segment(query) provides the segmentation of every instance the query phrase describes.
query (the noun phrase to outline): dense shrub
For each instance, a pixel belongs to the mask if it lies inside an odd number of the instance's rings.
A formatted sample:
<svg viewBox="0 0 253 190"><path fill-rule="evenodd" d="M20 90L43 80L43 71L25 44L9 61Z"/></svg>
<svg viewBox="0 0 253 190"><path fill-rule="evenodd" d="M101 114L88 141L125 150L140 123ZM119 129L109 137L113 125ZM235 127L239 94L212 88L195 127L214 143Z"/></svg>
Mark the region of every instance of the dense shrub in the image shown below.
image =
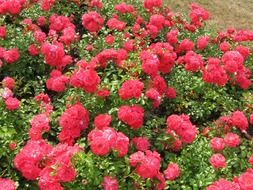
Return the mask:
<svg viewBox="0 0 253 190"><path fill-rule="evenodd" d="M0 1L0 78L1 82L0 119L0 189L44 190L77 189L190 189L232 189L249 190L253 189L253 166L252 143L253 109L252 79L253 59L250 44L253 40L253 32L231 28L226 31L218 33L205 29L205 22L209 17L209 13L195 3L191 4L189 15L171 12L168 5L161 0L128 1L72 0L42 0L36 1L16 0Z"/></svg>

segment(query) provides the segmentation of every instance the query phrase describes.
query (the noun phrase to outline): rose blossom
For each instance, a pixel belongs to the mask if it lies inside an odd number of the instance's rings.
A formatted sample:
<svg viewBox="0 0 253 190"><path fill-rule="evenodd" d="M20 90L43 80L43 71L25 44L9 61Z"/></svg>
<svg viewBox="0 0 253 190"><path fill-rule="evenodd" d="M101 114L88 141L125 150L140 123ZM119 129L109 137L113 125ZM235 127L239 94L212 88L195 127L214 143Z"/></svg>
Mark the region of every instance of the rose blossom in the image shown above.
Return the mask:
<svg viewBox="0 0 253 190"><path fill-rule="evenodd" d="M212 166L216 169L222 168L226 167L226 160L224 156L222 154L218 153L213 155L212 155L210 159L210 162Z"/></svg>

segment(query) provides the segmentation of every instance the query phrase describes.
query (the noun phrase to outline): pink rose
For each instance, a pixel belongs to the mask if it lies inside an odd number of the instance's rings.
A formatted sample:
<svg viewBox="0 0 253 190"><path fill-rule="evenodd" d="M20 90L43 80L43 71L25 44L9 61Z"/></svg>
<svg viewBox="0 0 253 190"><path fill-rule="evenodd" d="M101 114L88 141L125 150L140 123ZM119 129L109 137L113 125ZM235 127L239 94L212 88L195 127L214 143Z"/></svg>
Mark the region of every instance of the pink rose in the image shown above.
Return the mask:
<svg viewBox="0 0 253 190"><path fill-rule="evenodd" d="M176 178L179 177L180 173L180 169L178 165L175 163L170 162L172 163L168 164L167 168L164 172L165 176L165 178L171 181L172 181Z"/></svg>
<svg viewBox="0 0 253 190"><path fill-rule="evenodd" d="M219 152L217 151L221 151L225 148L225 144L223 139L221 138L215 137L211 140L210 145L210 146L212 149L213 150Z"/></svg>
<svg viewBox="0 0 253 190"><path fill-rule="evenodd" d="M6 108L11 111L14 110L18 109L20 106L20 101L16 98L10 97L6 99L5 102Z"/></svg>
<svg viewBox="0 0 253 190"><path fill-rule="evenodd" d="M237 134L231 133L227 133L224 137L224 141L226 146L229 147L233 148L238 146L240 143L240 138Z"/></svg>
<svg viewBox="0 0 253 190"><path fill-rule="evenodd" d="M210 162L212 166L216 169L222 168L226 167L226 160L224 156L222 154L218 153L213 155L212 155L210 159Z"/></svg>

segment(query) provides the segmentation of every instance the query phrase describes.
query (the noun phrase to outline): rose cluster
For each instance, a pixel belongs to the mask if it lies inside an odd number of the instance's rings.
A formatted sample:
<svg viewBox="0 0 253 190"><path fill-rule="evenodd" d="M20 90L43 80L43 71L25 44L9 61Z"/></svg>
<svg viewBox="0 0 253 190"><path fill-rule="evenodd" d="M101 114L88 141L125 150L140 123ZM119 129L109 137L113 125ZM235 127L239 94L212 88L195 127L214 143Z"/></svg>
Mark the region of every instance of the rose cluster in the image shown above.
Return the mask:
<svg viewBox="0 0 253 190"><path fill-rule="evenodd" d="M247 133L247 131L249 124L247 117L245 116L243 112L239 111L235 111L229 115L220 117L216 122L216 126L217 130L221 129L224 134L220 137L213 137L210 142L210 146L213 151L218 153L211 156L210 161L211 165L216 169L222 168L226 167L226 159L222 154L217 152L221 152L226 148L235 148L239 146L241 142L240 136L234 132L232 132L233 127L243 133Z"/></svg>
<svg viewBox="0 0 253 190"><path fill-rule="evenodd" d="M4 88L1 94L3 100L5 104L7 109L10 111L17 110L20 106L20 101L16 98L12 96L14 96L12 91L15 86L15 80L13 78L9 77L5 77L2 81L3 86Z"/></svg>
<svg viewBox="0 0 253 190"><path fill-rule="evenodd" d="M207 187L207 190L221 190L225 189L242 190L249 190L253 189L253 182L252 184L253 178L253 171L252 169L248 169L246 172L242 173L239 177L235 177L232 182L230 181L228 181L222 178L215 182L211 185Z"/></svg>
<svg viewBox="0 0 253 190"><path fill-rule="evenodd" d="M139 151L130 155L129 161L131 166L134 167L136 167L135 172L139 174L141 177L146 178L155 178L159 172L160 168L161 157L160 156L157 152L153 152L149 150L145 151L146 152Z"/></svg>
<svg viewBox="0 0 253 190"><path fill-rule="evenodd" d="M177 150L181 148L181 144L184 143L188 144L194 141L195 137L196 139L197 131L196 126L192 125L189 116L185 115L178 115L172 114L174 115L170 115L167 119L167 129L166 133L172 136L174 140L174 141L172 149L173 149Z"/></svg>
<svg viewBox="0 0 253 190"><path fill-rule="evenodd" d="M61 182L69 182L74 180L76 174L74 169L71 163L71 159L74 154L80 151L80 148L76 146L69 146L66 144L59 144L55 147L53 147L44 140L29 140L22 150L17 154L14 160L14 164L16 168L20 171L25 178L29 180L34 180L38 178L40 179L38 184L41 190L52 189L62 190Z"/></svg>
<svg viewBox="0 0 253 190"><path fill-rule="evenodd" d="M26 3L26 0L12 0L8 1L0 1L0 14L4 15L8 13L12 15L15 15L19 14L22 9L24 4Z"/></svg>
<svg viewBox="0 0 253 190"><path fill-rule="evenodd" d="M113 128L109 127L103 127L102 129L94 128L88 135L88 141L90 144L91 151L96 155L101 156L103 156L107 154L112 150L117 152L119 157L121 157L125 156L128 152L129 142L129 138L121 132L116 132Z"/></svg>
<svg viewBox="0 0 253 190"><path fill-rule="evenodd" d="M74 105L65 110L65 112L60 116L59 121L60 126L62 129L59 135L59 138L60 142L70 144L68 145L73 145L76 138L80 137L80 133L88 127L89 119L89 112L79 103L78 103Z"/></svg>
<svg viewBox="0 0 253 190"><path fill-rule="evenodd" d="M141 106L137 105L133 105L131 106L121 106L118 111L118 117L120 121L122 121L131 127L131 128L136 129L140 128L143 124L144 113L144 109Z"/></svg>

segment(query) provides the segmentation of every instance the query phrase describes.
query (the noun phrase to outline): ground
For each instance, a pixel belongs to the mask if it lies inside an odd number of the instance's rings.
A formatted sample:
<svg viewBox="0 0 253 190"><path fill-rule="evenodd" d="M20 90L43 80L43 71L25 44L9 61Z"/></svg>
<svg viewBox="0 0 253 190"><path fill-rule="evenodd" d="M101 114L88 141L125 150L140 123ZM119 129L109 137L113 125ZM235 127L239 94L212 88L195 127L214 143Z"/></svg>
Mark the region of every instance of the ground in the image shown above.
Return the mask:
<svg viewBox="0 0 253 190"><path fill-rule="evenodd" d="M236 0L238 1L232 0L175 0L165 0L168 4L168 5L174 12L177 11L184 10L185 13L188 9L189 11L189 6L191 2L195 2L202 6L209 11L211 18L210 16L210 21L208 22L208 26L214 29L223 30L224 30L228 27L234 27L237 29L244 29L253 30L253 0Z"/></svg>

